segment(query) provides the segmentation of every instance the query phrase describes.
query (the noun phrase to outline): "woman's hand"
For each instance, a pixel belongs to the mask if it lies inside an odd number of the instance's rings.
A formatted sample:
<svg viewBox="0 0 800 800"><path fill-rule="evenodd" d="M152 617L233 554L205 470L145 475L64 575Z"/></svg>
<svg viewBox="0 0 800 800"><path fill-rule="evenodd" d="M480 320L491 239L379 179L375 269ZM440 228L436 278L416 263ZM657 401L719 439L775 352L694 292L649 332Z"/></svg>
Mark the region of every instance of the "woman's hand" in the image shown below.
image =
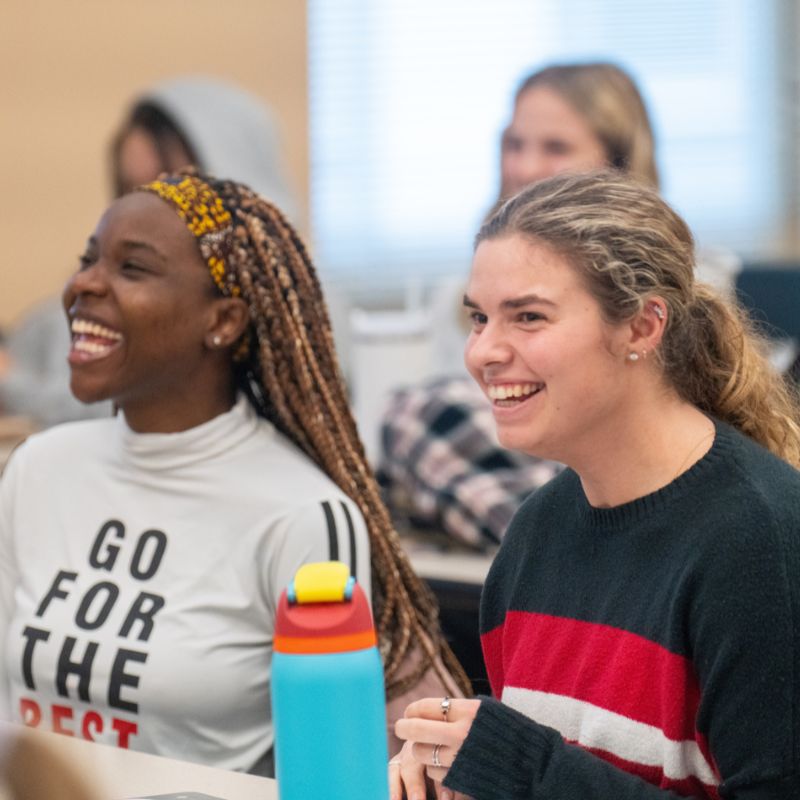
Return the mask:
<svg viewBox="0 0 800 800"><path fill-rule="evenodd" d="M389 794L390 800L425 800L429 795L428 789L432 786L437 800L471 800L467 796L460 793L455 793L427 777L425 764L416 761L412 753L414 742L406 742L400 753L389 761Z"/></svg>
<svg viewBox="0 0 800 800"><path fill-rule="evenodd" d="M407 741L398 757L399 762L390 766L390 800L401 800L403 787L409 800L425 800L425 774L435 782L438 797L444 800L462 796L443 788L441 784L468 734L480 704L480 700L462 699L450 699L447 704L440 698L426 698L410 704L406 710L403 718L395 724L396 736Z"/></svg>
<svg viewBox="0 0 800 800"><path fill-rule="evenodd" d="M425 769L424 765L415 761L412 754L413 742L406 742L398 755L391 759L389 763L389 800L401 800L405 797L409 800L425 800L427 794Z"/></svg>

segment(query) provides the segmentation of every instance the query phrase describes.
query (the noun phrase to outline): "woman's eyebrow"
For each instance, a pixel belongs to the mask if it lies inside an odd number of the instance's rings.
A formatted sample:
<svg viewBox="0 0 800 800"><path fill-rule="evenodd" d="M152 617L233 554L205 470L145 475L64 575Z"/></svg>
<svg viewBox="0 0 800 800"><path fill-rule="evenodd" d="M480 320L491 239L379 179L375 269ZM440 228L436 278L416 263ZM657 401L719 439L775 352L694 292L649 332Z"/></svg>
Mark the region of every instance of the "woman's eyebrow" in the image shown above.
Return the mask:
<svg viewBox="0 0 800 800"><path fill-rule="evenodd" d="M166 259L165 255L156 247L146 242L135 240L123 240L121 244L124 247L128 249L143 249L152 253L164 262Z"/></svg>
<svg viewBox="0 0 800 800"><path fill-rule="evenodd" d="M501 302L501 308L508 309L516 309L530 305L538 304L539 305L555 306L557 304L552 301L534 293L530 293L516 298L511 298Z"/></svg>
<svg viewBox="0 0 800 800"><path fill-rule="evenodd" d="M548 299L542 297L534 293L530 293L516 298L507 299L501 302L501 308L506 309L516 309L534 304L543 305L554 307L557 304ZM478 309L479 305L466 294L463 297L463 304L465 307Z"/></svg>

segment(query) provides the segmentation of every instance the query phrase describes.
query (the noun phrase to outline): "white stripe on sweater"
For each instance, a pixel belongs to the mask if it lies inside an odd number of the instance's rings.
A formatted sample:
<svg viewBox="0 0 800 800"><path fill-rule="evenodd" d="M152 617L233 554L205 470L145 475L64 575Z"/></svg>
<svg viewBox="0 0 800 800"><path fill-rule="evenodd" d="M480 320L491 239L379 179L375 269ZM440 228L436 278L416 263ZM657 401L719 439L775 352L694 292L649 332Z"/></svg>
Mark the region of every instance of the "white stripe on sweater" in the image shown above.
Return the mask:
<svg viewBox="0 0 800 800"><path fill-rule="evenodd" d="M672 780L681 780L693 775L705 785L718 786L718 779L695 740L675 741L667 738L661 729L577 699L550 693L506 686L502 694L503 702L534 720L559 731L564 738L585 747L604 751L631 762L662 768L664 776Z"/></svg>

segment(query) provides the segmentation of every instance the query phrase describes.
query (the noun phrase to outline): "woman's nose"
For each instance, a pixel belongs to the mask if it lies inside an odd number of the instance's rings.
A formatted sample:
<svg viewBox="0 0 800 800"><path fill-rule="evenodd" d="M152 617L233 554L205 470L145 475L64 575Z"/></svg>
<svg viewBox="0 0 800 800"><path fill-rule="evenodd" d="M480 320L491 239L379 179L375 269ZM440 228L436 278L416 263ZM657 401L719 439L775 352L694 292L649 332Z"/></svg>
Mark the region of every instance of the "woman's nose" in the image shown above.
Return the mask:
<svg viewBox="0 0 800 800"><path fill-rule="evenodd" d="M67 280L63 292L64 307L68 308L77 297L88 294L102 296L107 290L106 272L99 261L79 269Z"/></svg>
<svg viewBox="0 0 800 800"><path fill-rule="evenodd" d="M512 358L511 348L497 329L487 324L480 332L473 332L468 339L465 349L465 362L468 369L472 374L481 371L488 366L506 363Z"/></svg>
<svg viewBox="0 0 800 800"><path fill-rule="evenodd" d="M555 171L551 160L540 148L530 147L526 152L524 157L521 161L518 177L520 183L519 190L531 184L552 176Z"/></svg>
<svg viewBox="0 0 800 800"><path fill-rule="evenodd" d="M530 146L523 151L508 160L503 171L504 196L515 194L531 184L552 176L555 171L549 158L538 148Z"/></svg>

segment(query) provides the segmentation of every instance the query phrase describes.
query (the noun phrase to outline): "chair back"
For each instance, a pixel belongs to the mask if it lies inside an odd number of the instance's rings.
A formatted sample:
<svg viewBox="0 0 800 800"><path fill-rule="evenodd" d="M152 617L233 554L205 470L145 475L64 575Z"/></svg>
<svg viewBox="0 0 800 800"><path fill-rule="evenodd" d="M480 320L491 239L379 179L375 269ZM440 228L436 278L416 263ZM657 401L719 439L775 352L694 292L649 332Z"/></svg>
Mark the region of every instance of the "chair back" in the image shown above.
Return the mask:
<svg viewBox="0 0 800 800"><path fill-rule="evenodd" d="M800 264L766 264L750 263L736 277L736 289L737 299L750 313L753 319L761 326L764 333L774 339L793 339L800 343Z"/></svg>

